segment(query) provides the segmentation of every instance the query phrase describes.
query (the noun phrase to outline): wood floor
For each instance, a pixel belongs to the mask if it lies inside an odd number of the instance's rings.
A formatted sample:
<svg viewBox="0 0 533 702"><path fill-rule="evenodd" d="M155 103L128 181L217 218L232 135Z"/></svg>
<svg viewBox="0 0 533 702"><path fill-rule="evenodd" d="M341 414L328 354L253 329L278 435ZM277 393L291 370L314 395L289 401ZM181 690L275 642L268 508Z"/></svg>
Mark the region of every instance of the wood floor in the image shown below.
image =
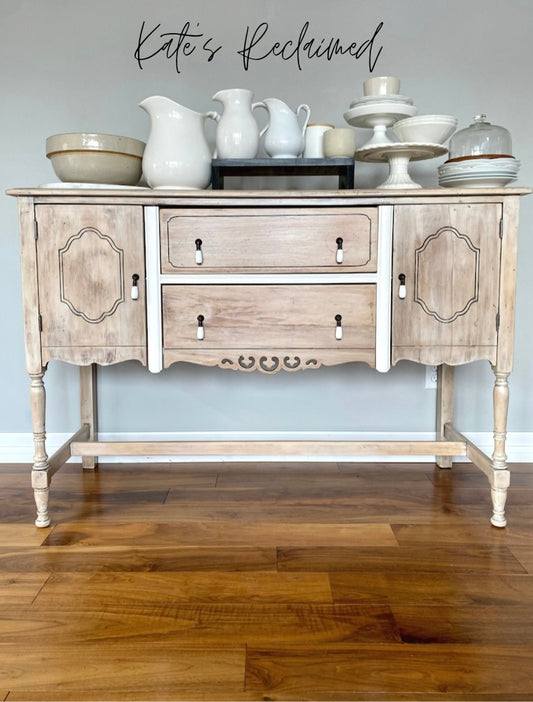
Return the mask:
<svg viewBox="0 0 533 702"><path fill-rule="evenodd" d="M486 478L469 464L457 464L452 471L440 471L431 464L220 464L106 465L93 474L69 464L54 477L51 506L52 527L42 530L35 528L28 467L0 467L0 700L448 700L533 700L533 465L513 465L507 528L501 531L489 525L490 495Z"/></svg>

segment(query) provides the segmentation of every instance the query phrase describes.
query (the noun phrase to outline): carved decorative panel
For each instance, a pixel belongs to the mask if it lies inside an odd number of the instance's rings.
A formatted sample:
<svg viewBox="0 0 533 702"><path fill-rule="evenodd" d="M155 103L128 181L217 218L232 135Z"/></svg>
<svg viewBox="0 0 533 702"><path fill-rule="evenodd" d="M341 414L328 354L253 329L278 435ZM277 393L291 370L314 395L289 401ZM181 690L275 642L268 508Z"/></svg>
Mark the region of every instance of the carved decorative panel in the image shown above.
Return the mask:
<svg viewBox="0 0 533 702"><path fill-rule="evenodd" d="M68 306L72 313L92 324L97 324L114 314L120 304L125 301L124 278L124 252L115 245L111 238L92 227L86 227L68 239L64 247L59 250L60 300ZM101 275L101 270L105 270L105 275Z"/></svg>
<svg viewBox="0 0 533 702"><path fill-rule="evenodd" d="M415 302L421 305L424 311L441 323L450 323L466 313L479 298L479 248L474 245L467 235L460 233L455 227L447 226L441 228L431 236L427 237L423 243L415 252ZM448 262L453 262L453 266Z"/></svg>

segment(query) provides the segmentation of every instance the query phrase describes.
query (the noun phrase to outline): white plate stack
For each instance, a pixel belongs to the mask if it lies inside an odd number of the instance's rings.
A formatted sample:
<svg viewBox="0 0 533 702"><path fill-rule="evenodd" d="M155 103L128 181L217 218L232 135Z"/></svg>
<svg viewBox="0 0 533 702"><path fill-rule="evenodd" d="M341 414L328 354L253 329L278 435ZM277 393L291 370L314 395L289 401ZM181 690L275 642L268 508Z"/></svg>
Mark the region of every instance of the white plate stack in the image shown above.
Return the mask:
<svg viewBox="0 0 533 702"><path fill-rule="evenodd" d="M509 156L489 156L485 157L465 158L457 160L450 160L439 166L438 171L439 185L446 187L500 187L516 180L520 166L519 160Z"/></svg>

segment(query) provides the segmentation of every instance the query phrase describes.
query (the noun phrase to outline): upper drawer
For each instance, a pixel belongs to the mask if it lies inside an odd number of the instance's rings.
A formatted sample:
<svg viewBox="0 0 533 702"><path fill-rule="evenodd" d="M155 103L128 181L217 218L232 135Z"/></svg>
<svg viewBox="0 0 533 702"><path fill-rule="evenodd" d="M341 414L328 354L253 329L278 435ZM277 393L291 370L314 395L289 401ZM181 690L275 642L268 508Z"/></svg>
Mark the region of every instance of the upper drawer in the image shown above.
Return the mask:
<svg viewBox="0 0 533 702"><path fill-rule="evenodd" d="M375 272L377 253L377 208L281 208L271 209L219 208L205 210L195 209L162 209L160 213L162 273L193 272L224 272L237 270L241 272L256 272L276 270L305 272Z"/></svg>

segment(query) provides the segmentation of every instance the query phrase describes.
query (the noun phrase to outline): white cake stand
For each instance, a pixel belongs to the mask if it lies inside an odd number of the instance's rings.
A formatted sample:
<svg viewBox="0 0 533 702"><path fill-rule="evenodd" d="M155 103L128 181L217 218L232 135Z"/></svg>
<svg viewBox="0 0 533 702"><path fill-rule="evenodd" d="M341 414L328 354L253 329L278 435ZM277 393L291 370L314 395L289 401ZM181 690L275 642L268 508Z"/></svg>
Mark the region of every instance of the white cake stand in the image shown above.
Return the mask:
<svg viewBox="0 0 533 702"><path fill-rule="evenodd" d="M447 153L447 148L440 144L422 143L392 142L387 144L367 145L355 151L355 159L362 162L389 162L389 176L378 188L391 189L420 188L423 187L412 180L408 172L408 165L410 160L423 160L436 157Z"/></svg>
<svg viewBox="0 0 533 702"><path fill-rule="evenodd" d="M375 131L372 137L364 146L382 145L394 143L386 136L386 130L401 119L413 116L417 113L417 108L411 104L399 102L384 101L369 103L357 104L349 110L343 114L345 120L352 126L364 128L371 128Z"/></svg>

